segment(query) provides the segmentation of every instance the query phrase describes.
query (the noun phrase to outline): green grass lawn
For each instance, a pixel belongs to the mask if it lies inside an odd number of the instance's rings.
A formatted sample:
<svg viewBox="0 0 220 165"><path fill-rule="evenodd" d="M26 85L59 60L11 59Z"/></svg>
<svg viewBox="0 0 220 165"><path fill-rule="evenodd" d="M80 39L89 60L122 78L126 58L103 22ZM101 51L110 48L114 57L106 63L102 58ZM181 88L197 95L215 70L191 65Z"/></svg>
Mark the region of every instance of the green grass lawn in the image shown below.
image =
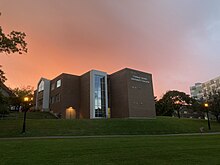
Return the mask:
<svg viewBox="0 0 220 165"><path fill-rule="evenodd" d="M147 137L99 138L66 139L24 140L0 140L0 164L3 165L22 165L37 164L35 165L44 164L74 164L78 165L93 164L95 165L100 164L116 165L121 164L127 165L146 164L163 164L172 165L180 164L184 165L189 164L206 164L215 165L220 164L220 135L202 135L198 136L179 136L157 137Z"/></svg>
<svg viewBox="0 0 220 165"><path fill-rule="evenodd" d="M30 119L56 119L56 117L50 113L48 112L27 112L27 118ZM17 112L10 112L5 118L4 116L4 120L12 120L19 119L23 119L24 113L22 113L15 111Z"/></svg>
<svg viewBox="0 0 220 165"><path fill-rule="evenodd" d="M207 120L187 119L181 119L169 117L158 117L155 119L112 119L90 120L71 120L49 119L34 119L33 114L28 114L27 127L27 133L24 135L21 134L22 124L22 118L18 118L13 120L0 120L0 137L7 137L30 136L52 136L61 135L66 136L71 135L71 136L94 135L146 135L163 134L194 133L198 133L200 127L205 127L205 132L209 132L207 128ZM212 120L211 125L212 129L210 130L213 132L220 132L220 124ZM32 119L30 119L30 115L32 115Z"/></svg>

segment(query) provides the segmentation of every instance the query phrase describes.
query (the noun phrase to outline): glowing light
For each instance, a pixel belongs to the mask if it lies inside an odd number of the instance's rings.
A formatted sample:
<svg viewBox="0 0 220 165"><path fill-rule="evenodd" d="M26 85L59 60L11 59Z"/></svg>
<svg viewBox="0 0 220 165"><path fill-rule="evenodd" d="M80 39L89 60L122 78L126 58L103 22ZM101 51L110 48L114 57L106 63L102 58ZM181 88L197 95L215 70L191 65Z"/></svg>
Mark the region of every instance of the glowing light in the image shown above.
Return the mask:
<svg viewBox="0 0 220 165"><path fill-rule="evenodd" d="M175 101L175 104L180 104L180 101Z"/></svg>
<svg viewBox="0 0 220 165"><path fill-rule="evenodd" d="M204 104L205 107L209 107L209 104L207 103Z"/></svg>
<svg viewBox="0 0 220 165"><path fill-rule="evenodd" d="M29 98L28 97L24 97L24 101L27 102L29 101Z"/></svg>
<svg viewBox="0 0 220 165"><path fill-rule="evenodd" d="M70 107L66 109L66 119L75 119L76 117L76 110L71 107Z"/></svg>

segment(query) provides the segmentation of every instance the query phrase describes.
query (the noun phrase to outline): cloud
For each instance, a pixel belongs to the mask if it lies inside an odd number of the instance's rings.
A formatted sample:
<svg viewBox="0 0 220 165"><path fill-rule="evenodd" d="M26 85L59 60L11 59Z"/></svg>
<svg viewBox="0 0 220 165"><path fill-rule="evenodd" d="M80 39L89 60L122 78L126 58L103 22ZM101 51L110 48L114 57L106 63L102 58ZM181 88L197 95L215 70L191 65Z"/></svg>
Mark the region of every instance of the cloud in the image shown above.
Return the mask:
<svg viewBox="0 0 220 165"><path fill-rule="evenodd" d="M37 77L40 77L47 72L46 76L52 77L63 72L67 72L75 74L81 74L86 71L92 69L100 69L111 73L123 67L130 67L153 73L155 81L155 86L156 94L159 95L172 88L188 91L189 86L195 82L219 74L217 70L220 50L219 49L220 25L219 21L220 13L220 1L216 0L209 1L205 0L119 0L76 0L72 1L66 0L42 0L36 1L22 0L11 5L11 2L7 0L1 0L2 14L1 18L3 26L10 30L14 28L26 32L28 36L29 51L30 61L36 65L32 67ZM2 65L9 65L9 59L4 58ZM28 60L19 61L19 65L26 65ZM11 78L14 83L24 80L21 78L15 79ZM16 59L13 64L16 68ZM24 71L24 75L29 74ZM11 73L10 68L7 72Z"/></svg>

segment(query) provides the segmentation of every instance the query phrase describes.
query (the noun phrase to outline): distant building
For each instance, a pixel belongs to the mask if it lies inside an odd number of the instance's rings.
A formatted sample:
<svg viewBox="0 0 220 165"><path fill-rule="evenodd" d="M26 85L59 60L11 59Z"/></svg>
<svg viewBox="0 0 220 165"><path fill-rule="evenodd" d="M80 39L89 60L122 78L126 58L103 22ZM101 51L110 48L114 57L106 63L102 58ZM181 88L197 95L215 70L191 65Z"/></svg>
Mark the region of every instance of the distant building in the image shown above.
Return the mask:
<svg viewBox="0 0 220 165"><path fill-rule="evenodd" d="M206 82L202 84L203 94L206 99L208 96L209 95L215 93L213 92L217 92L220 91L220 77L217 77L213 79Z"/></svg>
<svg viewBox="0 0 220 165"><path fill-rule="evenodd" d="M126 68L109 75L105 72L94 70L92 70L80 76L68 74L64 73L51 80L41 78L37 86L37 90L35 92L35 99L36 108L45 111L49 111L55 114L59 117L66 118L86 118L90 119L101 118L129 118L144 117L153 118L156 116L153 90L152 76L151 74L131 69Z"/></svg>
<svg viewBox="0 0 220 165"><path fill-rule="evenodd" d="M200 100L203 96L202 83L195 83L195 85L190 87L190 91L191 95L194 99Z"/></svg>
<svg viewBox="0 0 220 165"><path fill-rule="evenodd" d="M212 93L220 91L220 76L218 77L217 77L206 82L202 83L197 83L193 86L190 87L190 92L192 97L198 100L203 99L201 98L206 99L210 94L214 94Z"/></svg>

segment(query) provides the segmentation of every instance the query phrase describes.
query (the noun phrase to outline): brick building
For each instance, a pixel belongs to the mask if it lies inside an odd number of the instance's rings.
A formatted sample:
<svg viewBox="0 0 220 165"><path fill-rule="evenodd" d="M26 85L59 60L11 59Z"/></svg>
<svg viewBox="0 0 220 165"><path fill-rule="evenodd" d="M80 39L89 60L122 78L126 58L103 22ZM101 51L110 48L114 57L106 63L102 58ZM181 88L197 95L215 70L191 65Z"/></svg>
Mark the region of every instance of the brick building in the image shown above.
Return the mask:
<svg viewBox="0 0 220 165"><path fill-rule="evenodd" d="M156 116L153 90L152 74L126 68L109 75L105 72L94 70L92 70L80 76L68 74L64 73L51 80L41 78L37 86L37 90L35 92L36 109L39 109L43 111L49 111L60 117L69 119L70 118L86 118L90 119L99 118L141 118L139 117L153 118Z"/></svg>

